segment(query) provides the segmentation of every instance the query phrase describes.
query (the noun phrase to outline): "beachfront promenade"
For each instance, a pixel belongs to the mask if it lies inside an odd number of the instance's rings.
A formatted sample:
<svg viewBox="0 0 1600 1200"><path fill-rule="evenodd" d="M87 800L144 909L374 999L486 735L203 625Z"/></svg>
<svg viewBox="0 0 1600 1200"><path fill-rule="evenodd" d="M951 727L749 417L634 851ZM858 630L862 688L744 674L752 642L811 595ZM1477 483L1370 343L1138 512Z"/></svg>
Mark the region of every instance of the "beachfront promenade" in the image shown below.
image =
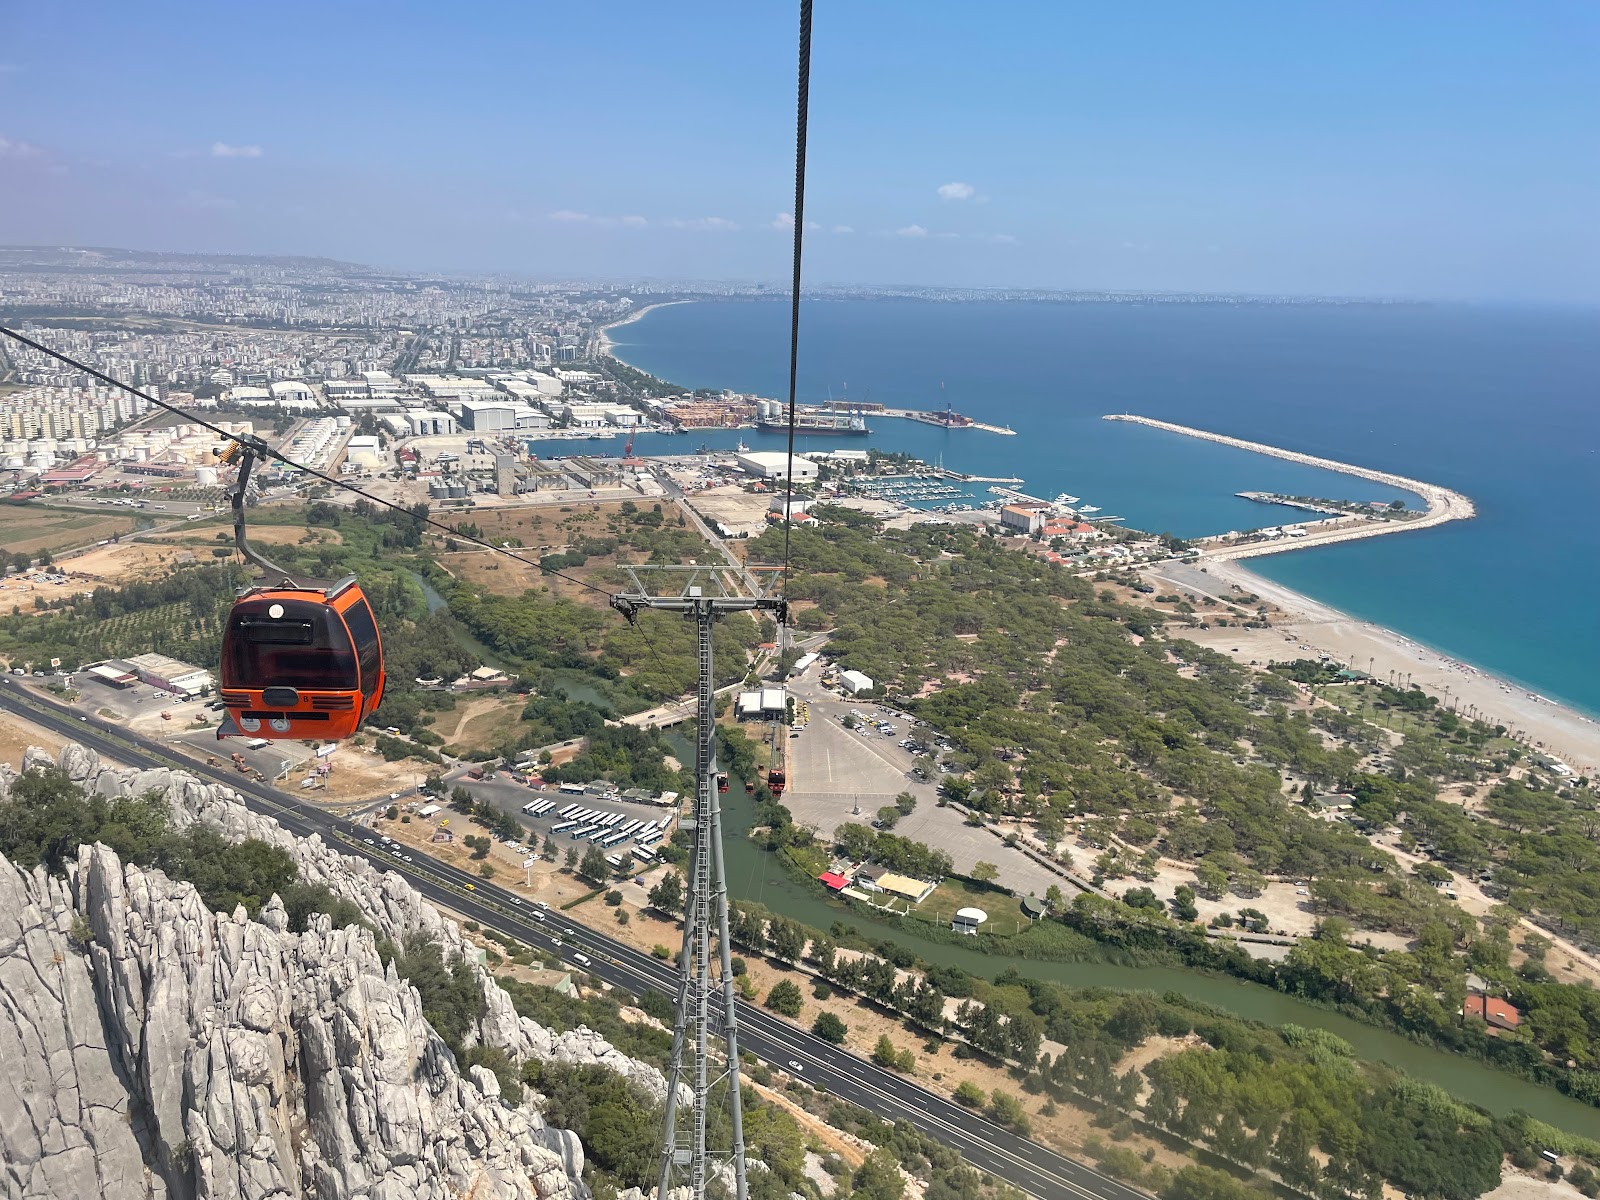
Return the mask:
<svg viewBox="0 0 1600 1200"><path fill-rule="evenodd" d="M1442 486L1406 477L1143 416L1128 414L1107 414L1103 419L1137 424L1372 481L1415 493L1425 502L1426 512L1416 519L1400 521L1364 520L1354 526L1331 521L1319 529L1317 524L1308 525L1306 535L1287 542L1282 539L1204 550L1204 558L1222 560L1239 559L1430 527L1450 521L1469 519L1477 514L1471 498Z"/></svg>

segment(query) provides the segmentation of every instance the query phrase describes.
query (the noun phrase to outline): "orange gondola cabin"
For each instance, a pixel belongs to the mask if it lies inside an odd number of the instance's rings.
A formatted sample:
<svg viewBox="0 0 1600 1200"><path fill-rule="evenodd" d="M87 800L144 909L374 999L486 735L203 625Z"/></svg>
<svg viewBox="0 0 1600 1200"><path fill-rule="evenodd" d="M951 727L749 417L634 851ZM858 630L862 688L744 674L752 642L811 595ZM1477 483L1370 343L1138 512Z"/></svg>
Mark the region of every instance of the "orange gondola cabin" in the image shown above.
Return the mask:
<svg viewBox="0 0 1600 1200"><path fill-rule="evenodd" d="M278 740L338 740L350 737L381 702L385 684L381 638L369 602L353 576L325 589L289 585L254 589L244 594L233 606L223 638L220 699L239 732L246 736Z"/></svg>

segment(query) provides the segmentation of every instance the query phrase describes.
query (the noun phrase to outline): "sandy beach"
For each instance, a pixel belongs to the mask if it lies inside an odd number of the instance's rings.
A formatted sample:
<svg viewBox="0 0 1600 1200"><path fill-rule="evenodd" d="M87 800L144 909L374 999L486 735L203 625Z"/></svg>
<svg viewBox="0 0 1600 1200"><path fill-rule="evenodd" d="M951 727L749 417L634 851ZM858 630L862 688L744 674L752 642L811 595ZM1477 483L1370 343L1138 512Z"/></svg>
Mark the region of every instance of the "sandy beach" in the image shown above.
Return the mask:
<svg viewBox="0 0 1600 1200"><path fill-rule="evenodd" d="M656 309L679 304L694 303L689 300L656 302L645 306L616 321L608 323L597 330L600 353L614 356L614 345L609 336L609 331L637 321Z"/></svg>
<svg viewBox="0 0 1600 1200"><path fill-rule="evenodd" d="M1455 709L1507 727L1530 744L1561 760L1580 774L1600 775L1600 724L1581 713L1533 694L1527 689L1439 653L1396 632L1359 619L1257 575L1237 563L1212 560L1196 566L1164 564L1146 570L1152 581L1165 580L1183 590L1237 601L1233 584L1283 611L1267 630L1225 627L1191 631L1184 636L1246 662L1284 661L1323 652L1352 667L1388 681L1392 672L1448 702Z"/></svg>

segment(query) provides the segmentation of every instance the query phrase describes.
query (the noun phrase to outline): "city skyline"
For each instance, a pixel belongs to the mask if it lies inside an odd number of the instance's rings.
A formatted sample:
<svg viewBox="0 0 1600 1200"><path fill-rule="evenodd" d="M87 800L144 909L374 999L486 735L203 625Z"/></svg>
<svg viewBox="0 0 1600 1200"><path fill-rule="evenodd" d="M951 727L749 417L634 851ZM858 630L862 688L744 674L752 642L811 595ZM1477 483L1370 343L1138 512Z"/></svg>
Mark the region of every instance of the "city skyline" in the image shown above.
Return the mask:
<svg viewBox="0 0 1600 1200"><path fill-rule="evenodd" d="M1004 24L965 9L825 8L817 16L806 279L816 284L1132 290L1573 302L1600 301L1600 242L1587 216L1600 200L1592 60L1600 29L1592 12L1555 4L1530 13L1495 4L1395 12L1358 4L1330 14L1270 12L1235 3L1216 10L1109 14L1023 6ZM793 13L708 4L683 15L627 4L603 19L581 12L488 7L470 29L448 14L353 7L316 15L317 38L305 37L309 8L254 14L172 4L159 19L98 5L67 51L44 15L21 13L0 68L0 223L5 241L216 253L317 255L408 271L498 272L542 278L783 280L792 226Z"/></svg>

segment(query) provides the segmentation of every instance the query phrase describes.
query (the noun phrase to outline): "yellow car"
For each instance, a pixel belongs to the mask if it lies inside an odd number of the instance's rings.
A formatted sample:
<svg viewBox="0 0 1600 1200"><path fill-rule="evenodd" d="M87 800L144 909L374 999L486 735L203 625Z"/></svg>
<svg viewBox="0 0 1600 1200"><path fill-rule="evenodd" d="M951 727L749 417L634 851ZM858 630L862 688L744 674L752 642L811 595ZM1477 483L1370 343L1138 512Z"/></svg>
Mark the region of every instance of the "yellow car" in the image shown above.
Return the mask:
<svg viewBox="0 0 1600 1200"><path fill-rule="evenodd" d="M464 888L469 891L475 891L475 885L469 882L469 883L464 884Z"/></svg>

